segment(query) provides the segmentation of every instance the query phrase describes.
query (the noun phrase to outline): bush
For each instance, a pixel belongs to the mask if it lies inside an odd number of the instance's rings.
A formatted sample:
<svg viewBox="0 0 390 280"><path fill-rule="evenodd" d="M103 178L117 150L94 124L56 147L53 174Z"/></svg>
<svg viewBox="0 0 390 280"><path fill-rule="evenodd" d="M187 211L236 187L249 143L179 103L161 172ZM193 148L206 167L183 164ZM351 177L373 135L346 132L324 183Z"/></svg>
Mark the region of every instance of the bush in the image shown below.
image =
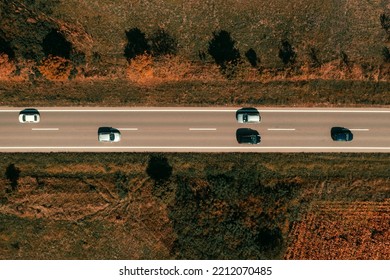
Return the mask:
<svg viewBox="0 0 390 280"><path fill-rule="evenodd" d="M390 33L390 15L388 15L384 13L380 15L380 20L382 28L388 33Z"/></svg>
<svg viewBox="0 0 390 280"><path fill-rule="evenodd" d="M389 63L390 61L390 52L389 48L385 47L382 49L382 53L384 60L384 62Z"/></svg>
<svg viewBox="0 0 390 280"><path fill-rule="evenodd" d="M71 71L73 68L69 60L66 59L61 57L55 56L51 56L50 54L50 56L42 60L41 64L38 68L41 74L46 78L53 81L66 80L69 78Z"/></svg>
<svg viewBox="0 0 390 280"><path fill-rule="evenodd" d="M175 55L177 52L177 47L178 45L177 40L168 33L163 29L160 28L153 33L150 38L151 46L151 52L153 56L171 55Z"/></svg>
<svg viewBox="0 0 390 280"><path fill-rule="evenodd" d="M12 189L13 190L15 190L17 186L19 177L21 172L20 169L15 166L15 164L10 164L6 169L5 174L6 178L10 181Z"/></svg>
<svg viewBox="0 0 390 280"><path fill-rule="evenodd" d="M313 47L311 47L309 51L309 55L308 53L310 60L310 66L316 68L316 67L320 67L321 65L321 63L318 57L318 51Z"/></svg>
<svg viewBox="0 0 390 280"><path fill-rule="evenodd" d="M8 56L8 59L13 60L15 58L15 54L13 50L10 46L9 42L8 42L3 38L0 35L0 55L5 54Z"/></svg>
<svg viewBox="0 0 390 280"><path fill-rule="evenodd" d="M126 35L128 42L126 45L124 52L124 56L129 60L135 58L136 56L146 54L150 52L150 48L144 33L141 32L139 28L133 28L127 31L126 30Z"/></svg>
<svg viewBox="0 0 390 280"><path fill-rule="evenodd" d="M261 249L265 251L269 251L278 252L282 246L283 242L283 237L281 231L277 226L276 228L272 229L266 228L262 228L257 232L256 237L256 242Z"/></svg>
<svg viewBox="0 0 390 280"><path fill-rule="evenodd" d="M279 57L285 65L291 64L291 65L295 63L297 54L296 53L292 45L286 40L282 40L281 43L281 45L279 49Z"/></svg>
<svg viewBox="0 0 390 280"><path fill-rule="evenodd" d="M343 51L341 51L340 54L340 67L346 66L345 67L348 69L346 70L350 70L350 66L351 66L349 58L347 54Z"/></svg>
<svg viewBox="0 0 390 280"><path fill-rule="evenodd" d="M59 1L55 0L37 0L33 1L29 0L25 0L21 1L0 1L0 17L1 27L0 34L2 37L10 40L10 44L15 53L15 58L19 59L22 58L35 60L36 63L41 60L44 56L42 47L42 43L45 37L52 29L57 27L58 21L51 17L52 11L58 5ZM12 55L8 57L12 58Z"/></svg>
<svg viewBox="0 0 390 280"><path fill-rule="evenodd" d="M169 163L167 158L162 155L158 154L156 155L152 155L149 159L148 165L146 171L147 173L154 181L159 182L165 181L169 179L172 174L172 167Z"/></svg>
<svg viewBox="0 0 390 280"><path fill-rule="evenodd" d="M269 187L267 194L256 177L248 179L245 170L238 176L232 174L232 169L227 173L211 173L207 175L207 180L182 176L177 176L177 186L175 203L169 207L171 217L177 237L173 250L179 258L190 259L249 259L276 258L283 252L284 238L279 226L284 222L279 220L278 211L286 212L287 202L293 198L291 189L293 184L284 184L284 182ZM287 198L282 198L285 194Z"/></svg>
<svg viewBox="0 0 390 280"><path fill-rule="evenodd" d="M93 52L92 55L92 63L95 63L96 64L101 62L102 61L101 54L98 52Z"/></svg>
<svg viewBox="0 0 390 280"><path fill-rule="evenodd" d="M213 38L209 41L208 52L219 66L224 69L229 64L237 65L240 57L239 49L235 48L235 41L231 37L230 33L224 30L222 30L217 32L213 32Z"/></svg>
<svg viewBox="0 0 390 280"><path fill-rule="evenodd" d="M203 51L198 51L198 56L201 61L205 62L206 60L206 53Z"/></svg>
<svg viewBox="0 0 390 280"><path fill-rule="evenodd" d="M3 78L8 79L12 74L17 69L14 62L9 59L8 55L4 53L0 53L0 78Z"/></svg>
<svg viewBox="0 0 390 280"><path fill-rule="evenodd" d="M42 45L45 56L56 56L64 58L69 59L72 49L72 44L65 39L65 38L58 30L52 29L46 36L43 41Z"/></svg>
<svg viewBox="0 0 390 280"><path fill-rule="evenodd" d="M251 48L245 53L245 55L252 67L257 68L258 64L260 61L258 57L257 56L256 52Z"/></svg>
<svg viewBox="0 0 390 280"><path fill-rule="evenodd" d="M237 189L235 185L234 177L229 175L223 174L217 174L213 175L209 175L207 176L207 180L209 184L211 187L212 192L216 199L226 200L233 199L237 199L238 196L236 191Z"/></svg>
<svg viewBox="0 0 390 280"><path fill-rule="evenodd" d="M205 72L198 72L189 61L180 56L175 56L171 55L163 56L157 59L152 57L153 56L145 54L143 55L139 55L129 61L129 65L126 71L127 78L133 82L145 86L149 86L174 81L199 80L204 81L209 76L203 75ZM211 69L210 72L215 69Z"/></svg>
<svg viewBox="0 0 390 280"><path fill-rule="evenodd" d="M128 186L128 178L125 173L121 172L122 171L118 171L114 173L115 187L117 191L120 198L122 199L126 197L129 191Z"/></svg>
<svg viewBox="0 0 390 280"><path fill-rule="evenodd" d="M146 83L154 78L154 74L153 65L154 61L151 55L143 54L145 55L140 55L132 59L128 68L127 73L127 77L134 82L141 83L139 84Z"/></svg>
<svg viewBox="0 0 390 280"><path fill-rule="evenodd" d="M81 52L72 51L70 55L70 60L76 65L82 65L86 63L86 60L85 53Z"/></svg>

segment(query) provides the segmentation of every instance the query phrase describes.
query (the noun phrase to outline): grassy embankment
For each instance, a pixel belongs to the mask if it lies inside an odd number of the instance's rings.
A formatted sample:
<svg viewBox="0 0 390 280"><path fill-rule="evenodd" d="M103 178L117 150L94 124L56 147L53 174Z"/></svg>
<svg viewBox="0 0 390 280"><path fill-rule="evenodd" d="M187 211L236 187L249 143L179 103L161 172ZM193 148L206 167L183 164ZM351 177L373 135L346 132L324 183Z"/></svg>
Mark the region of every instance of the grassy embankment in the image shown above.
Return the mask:
<svg viewBox="0 0 390 280"><path fill-rule="evenodd" d="M75 81L51 83L50 82L24 83L4 82L0 83L0 106L19 106L23 107L34 106L38 107L49 106L164 106L291 106L313 106L332 107L343 106L347 107L356 106L360 107L367 106L381 107L390 104L389 83L385 82L355 81L325 81L321 80L293 82L283 81L276 81L264 83L258 82L234 82L230 81L209 83L195 82L179 82L167 83L151 87L143 87L124 80L102 80L98 81Z"/></svg>

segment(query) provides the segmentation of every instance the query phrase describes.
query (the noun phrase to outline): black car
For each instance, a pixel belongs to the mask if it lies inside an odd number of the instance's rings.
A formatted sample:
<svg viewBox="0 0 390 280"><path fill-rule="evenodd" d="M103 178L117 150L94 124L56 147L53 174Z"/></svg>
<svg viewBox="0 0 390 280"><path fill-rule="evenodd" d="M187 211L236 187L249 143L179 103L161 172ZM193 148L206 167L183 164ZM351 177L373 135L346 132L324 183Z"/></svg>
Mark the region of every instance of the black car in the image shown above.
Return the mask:
<svg viewBox="0 0 390 280"><path fill-rule="evenodd" d="M241 128L236 130L236 138L238 143L241 144L257 144L261 142L261 138L258 132L258 131L252 129L246 128Z"/></svg>
<svg viewBox="0 0 390 280"><path fill-rule="evenodd" d="M343 127L332 127L331 130L331 137L333 141L351 141L353 140L353 136L352 132L348 129Z"/></svg>

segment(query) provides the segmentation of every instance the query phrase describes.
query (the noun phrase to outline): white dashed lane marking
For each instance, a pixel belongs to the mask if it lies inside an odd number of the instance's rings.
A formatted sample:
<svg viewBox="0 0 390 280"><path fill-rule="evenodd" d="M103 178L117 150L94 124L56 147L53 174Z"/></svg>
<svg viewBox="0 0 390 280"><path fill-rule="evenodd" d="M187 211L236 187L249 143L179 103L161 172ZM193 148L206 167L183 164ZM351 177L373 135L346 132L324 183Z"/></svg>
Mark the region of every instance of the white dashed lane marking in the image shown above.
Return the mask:
<svg viewBox="0 0 390 280"><path fill-rule="evenodd" d="M293 128L269 128L266 130L273 131L294 131L297 129Z"/></svg>
<svg viewBox="0 0 390 280"><path fill-rule="evenodd" d="M32 128L33 131L57 131L60 129L58 128Z"/></svg>
<svg viewBox="0 0 390 280"><path fill-rule="evenodd" d="M215 131L218 129L214 128L189 128L190 131Z"/></svg>

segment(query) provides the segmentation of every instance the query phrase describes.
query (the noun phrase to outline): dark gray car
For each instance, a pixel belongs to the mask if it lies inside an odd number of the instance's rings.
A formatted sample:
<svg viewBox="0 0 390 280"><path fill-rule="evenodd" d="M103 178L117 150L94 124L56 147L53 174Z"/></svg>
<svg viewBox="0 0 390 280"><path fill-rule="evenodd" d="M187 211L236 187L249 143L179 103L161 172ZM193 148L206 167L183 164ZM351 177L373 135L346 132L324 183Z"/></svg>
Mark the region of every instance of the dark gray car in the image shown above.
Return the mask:
<svg viewBox="0 0 390 280"><path fill-rule="evenodd" d="M333 141L351 141L353 140L353 136L352 132L348 129L343 127L332 127L331 130L331 137Z"/></svg>
<svg viewBox="0 0 390 280"><path fill-rule="evenodd" d="M261 142L261 138L258 131L252 129L246 128L241 128L236 130L236 138L238 143L241 144L257 144Z"/></svg>

